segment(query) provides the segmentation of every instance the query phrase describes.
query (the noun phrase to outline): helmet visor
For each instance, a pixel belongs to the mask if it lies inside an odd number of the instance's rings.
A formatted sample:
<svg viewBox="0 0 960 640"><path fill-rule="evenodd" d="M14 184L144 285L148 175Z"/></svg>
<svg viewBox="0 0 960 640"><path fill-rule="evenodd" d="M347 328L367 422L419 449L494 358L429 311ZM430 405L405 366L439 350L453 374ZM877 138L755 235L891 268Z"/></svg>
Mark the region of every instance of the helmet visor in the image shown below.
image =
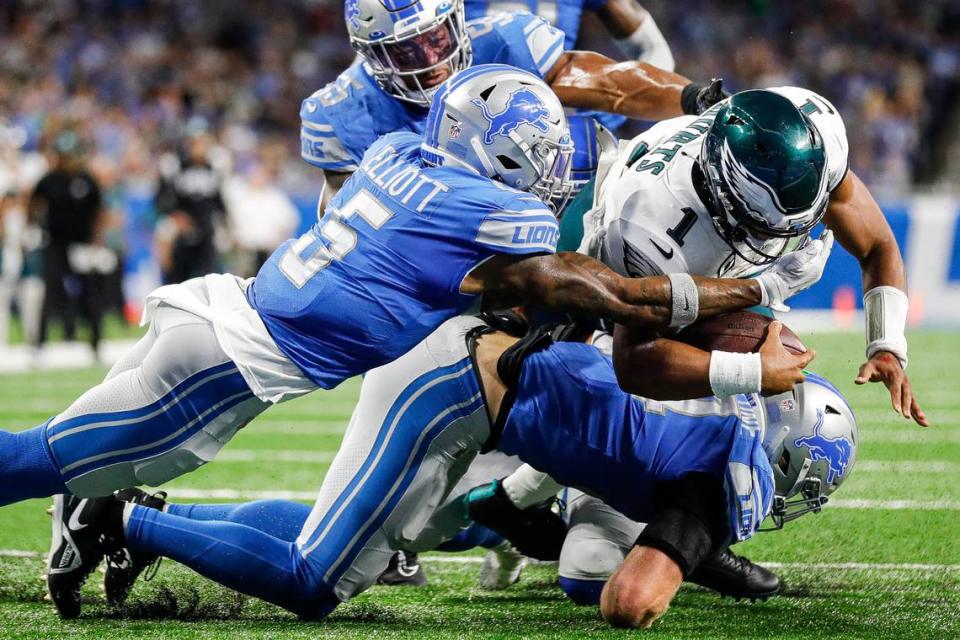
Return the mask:
<svg viewBox="0 0 960 640"><path fill-rule="evenodd" d="M402 37L388 38L381 41L359 43L358 50L367 60L379 80L387 85L393 96L427 106L433 95L441 84L456 72L469 66L470 50L467 38L462 29L462 21L455 11L443 17L439 23L414 30Z"/></svg>

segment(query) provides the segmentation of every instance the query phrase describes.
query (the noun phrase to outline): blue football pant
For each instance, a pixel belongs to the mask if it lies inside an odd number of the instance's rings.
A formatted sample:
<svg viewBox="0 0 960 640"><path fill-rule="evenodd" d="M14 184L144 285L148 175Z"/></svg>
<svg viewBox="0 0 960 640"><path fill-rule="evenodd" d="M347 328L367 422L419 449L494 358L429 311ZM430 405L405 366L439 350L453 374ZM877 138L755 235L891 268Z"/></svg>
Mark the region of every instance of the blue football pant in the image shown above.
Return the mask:
<svg viewBox="0 0 960 640"><path fill-rule="evenodd" d="M444 510L463 521L463 507L446 499L489 436L489 422L464 336L477 321L457 317L398 360L367 374L345 438L322 484L319 496L295 542L242 524L224 521L201 521L135 506L129 510L126 526L127 545L134 550L165 555L226 586L280 605L306 618L323 617L337 605L373 584L397 549L417 551L436 547L438 531L429 525Z"/></svg>

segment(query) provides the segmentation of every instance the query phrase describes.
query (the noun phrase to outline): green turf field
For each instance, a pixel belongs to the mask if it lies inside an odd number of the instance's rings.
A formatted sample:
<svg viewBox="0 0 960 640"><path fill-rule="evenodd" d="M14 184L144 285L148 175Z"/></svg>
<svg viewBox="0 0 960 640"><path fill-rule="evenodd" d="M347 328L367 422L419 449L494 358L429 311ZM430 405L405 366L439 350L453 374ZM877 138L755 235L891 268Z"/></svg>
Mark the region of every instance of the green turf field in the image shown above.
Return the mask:
<svg viewBox="0 0 960 640"><path fill-rule="evenodd" d="M783 532L762 534L738 550L757 560L776 563L788 584L787 595L765 603L734 603L693 587L685 587L666 616L648 633L661 638L960 638L960 392L955 363L960 361L960 335L927 331L911 335L911 376L933 426L925 432L892 413L886 392L878 386L855 390L852 381L862 353L862 338L855 334L811 336L808 341L820 354L814 368L832 379L851 399L860 419L863 442L857 470L836 496L838 505L792 523ZM487 637L625 635L605 627L595 608L579 608L567 601L557 586L555 567L528 568L519 584L502 593L483 592L476 587L478 554L430 555L425 562L432 583L423 589L376 587L338 610L324 623L302 624L280 609L238 596L166 561L154 581L138 585L126 609L108 610L91 583L84 618L64 625L43 601L42 558L50 536L44 500L0 509L0 638L257 637ZM214 463L171 484L169 489L184 491L230 490L254 497L261 491L278 490L312 492L318 487L351 410L359 385L350 382L333 392L319 393L275 408L243 430ZM0 376L0 419L4 428L32 427L60 409L104 374L99 369Z"/></svg>

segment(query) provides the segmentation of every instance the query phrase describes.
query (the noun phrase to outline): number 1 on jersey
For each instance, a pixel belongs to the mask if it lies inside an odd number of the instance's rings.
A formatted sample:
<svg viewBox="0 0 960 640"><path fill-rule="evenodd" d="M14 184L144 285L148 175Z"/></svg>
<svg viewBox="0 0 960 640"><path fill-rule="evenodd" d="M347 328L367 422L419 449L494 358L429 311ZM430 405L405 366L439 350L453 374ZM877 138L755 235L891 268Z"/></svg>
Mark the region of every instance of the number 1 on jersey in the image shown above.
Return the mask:
<svg viewBox="0 0 960 640"><path fill-rule="evenodd" d="M290 246L279 263L280 270L297 289L301 288L315 275L336 260L341 260L357 246L357 232L345 223L357 214L375 230L379 229L394 215L365 189L353 195L340 209L331 209L326 219L321 221L320 234L329 244L323 244L312 229L301 236ZM307 258L301 256L315 243L318 248Z"/></svg>
<svg viewBox="0 0 960 640"><path fill-rule="evenodd" d="M685 236L690 232L697 220L697 214L693 209L686 207L682 209L684 215L676 226L667 230L666 234L675 241L678 246L683 246Z"/></svg>

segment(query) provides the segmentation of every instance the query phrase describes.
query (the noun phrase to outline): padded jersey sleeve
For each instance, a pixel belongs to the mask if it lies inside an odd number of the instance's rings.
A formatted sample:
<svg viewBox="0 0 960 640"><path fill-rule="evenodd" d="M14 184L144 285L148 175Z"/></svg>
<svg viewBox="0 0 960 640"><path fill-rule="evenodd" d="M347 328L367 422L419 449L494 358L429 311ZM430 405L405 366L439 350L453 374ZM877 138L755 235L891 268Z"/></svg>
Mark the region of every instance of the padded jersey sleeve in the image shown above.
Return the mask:
<svg viewBox="0 0 960 640"><path fill-rule="evenodd" d="M331 95L331 89L336 89L336 82L315 93L303 101L300 112L301 120L301 157L308 163L323 170L348 173L358 169L359 157L347 147L342 139L343 129L338 120L330 111L330 100L337 95Z"/></svg>
<svg viewBox="0 0 960 640"><path fill-rule="evenodd" d="M473 43L474 53L474 64L498 63L510 65L544 77L555 64L564 50L565 33L541 18L525 12L515 12L482 18L469 22L467 26Z"/></svg>
<svg viewBox="0 0 960 640"><path fill-rule="evenodd" d="M483 218L479 225L476 236L476 243L495 254L510 254L515 255L549 253L555 253L559 235L559 226L555 215L538 200L532 197L514 199L505 206L492 211Z"/></svg>
<svg viewBox="0 0 960 640"><path fill-rule="evenodd" d="M849 149L844 123L838 111L827 99L812 91L798 87L778 87L770 89L791 100L796 107L809 117L820 133L826 147L828 184L831 191L837 188L847 173Z"/></svg>

